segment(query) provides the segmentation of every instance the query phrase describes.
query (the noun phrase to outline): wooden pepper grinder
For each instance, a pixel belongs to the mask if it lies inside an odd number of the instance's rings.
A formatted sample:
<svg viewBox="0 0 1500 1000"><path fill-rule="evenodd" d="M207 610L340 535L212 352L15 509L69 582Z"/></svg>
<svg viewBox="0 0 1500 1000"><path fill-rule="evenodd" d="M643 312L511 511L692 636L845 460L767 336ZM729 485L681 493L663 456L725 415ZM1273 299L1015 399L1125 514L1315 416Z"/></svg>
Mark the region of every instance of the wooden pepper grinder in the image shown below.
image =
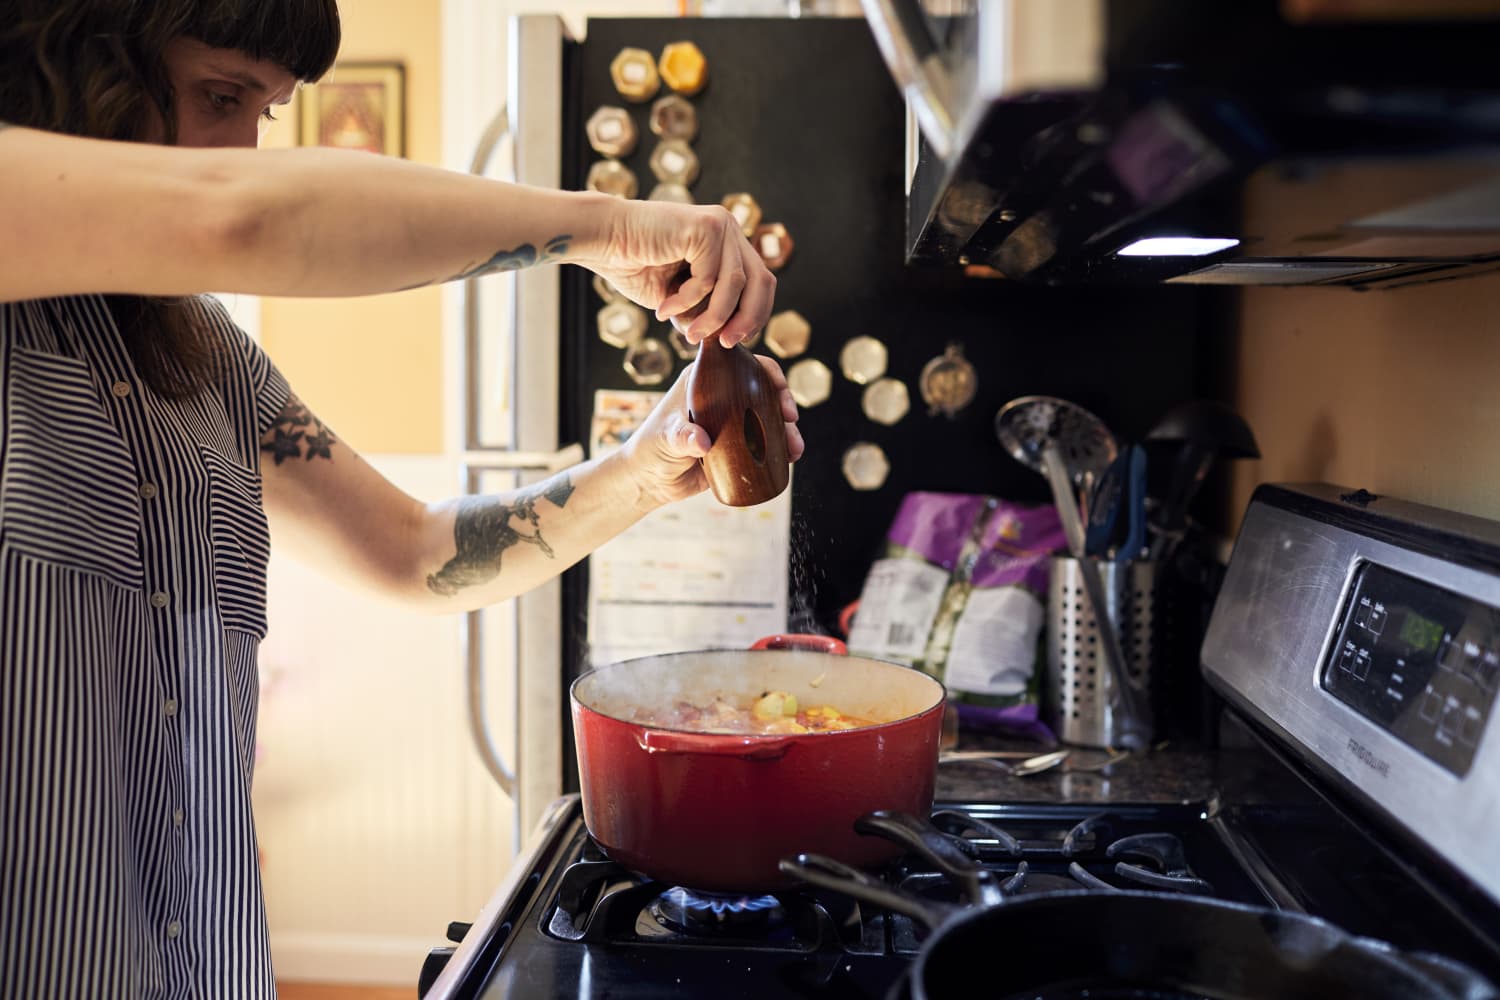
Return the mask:
<svg viewBox="0 0 1500 1000"><path fill-rule="evenodd" d="M714 334L700 342L698 357L688 384L689 417L710 433L712 448L701 461L713 494L725 505L743 507L762 503L779 495L789 482L789 455L779 395L763 367L743 344L725 349Z"/></svg>

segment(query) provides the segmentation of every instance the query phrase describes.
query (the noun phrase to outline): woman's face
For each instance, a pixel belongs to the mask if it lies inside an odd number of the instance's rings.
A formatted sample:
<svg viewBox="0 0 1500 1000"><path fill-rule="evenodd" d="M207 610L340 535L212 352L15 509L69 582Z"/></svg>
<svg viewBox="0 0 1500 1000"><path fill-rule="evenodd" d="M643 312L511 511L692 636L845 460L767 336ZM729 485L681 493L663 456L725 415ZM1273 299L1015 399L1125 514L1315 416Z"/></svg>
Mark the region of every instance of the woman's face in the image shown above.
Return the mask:
<svg viewBox="0 0 1500 1000"><path fill-rule="evenodd" d="M298 82L288 70L272 62L255 60L237 50L212 48L196 40L183 37L170 42L163 56L176 100L177 144L186 147L255 147L274 107L288 105ZM160 129L150 139L161 141Z"/></svg>

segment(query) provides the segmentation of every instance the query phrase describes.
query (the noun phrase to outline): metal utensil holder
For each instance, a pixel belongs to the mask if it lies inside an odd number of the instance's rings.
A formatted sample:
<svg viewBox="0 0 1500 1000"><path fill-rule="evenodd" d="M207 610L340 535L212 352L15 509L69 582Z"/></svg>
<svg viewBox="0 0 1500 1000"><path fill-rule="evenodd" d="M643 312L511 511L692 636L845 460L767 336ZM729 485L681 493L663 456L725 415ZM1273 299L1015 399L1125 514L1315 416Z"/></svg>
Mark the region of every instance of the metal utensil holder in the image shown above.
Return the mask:
<svg viewBox="0 0 1500 1000"><path fill-rule="evenodd" d="M1115 682L1102 650L1098 621L1084 587L1079 561L1071 556L1052 557L1047 610L1047 667L1043 695L1044 717L1060 740L1073 745L1099 748L1116 746L1123 725L1119 700L1115 694ZM1156 650L1155 632L1157 563L1145 560L1122 562L1096 559L1106 596L1108 620L1116 627L1126 663L1126 672L1143 705L1149 705L1153 661ZM1149 730L1150 719L1136 721Z"/></svg>

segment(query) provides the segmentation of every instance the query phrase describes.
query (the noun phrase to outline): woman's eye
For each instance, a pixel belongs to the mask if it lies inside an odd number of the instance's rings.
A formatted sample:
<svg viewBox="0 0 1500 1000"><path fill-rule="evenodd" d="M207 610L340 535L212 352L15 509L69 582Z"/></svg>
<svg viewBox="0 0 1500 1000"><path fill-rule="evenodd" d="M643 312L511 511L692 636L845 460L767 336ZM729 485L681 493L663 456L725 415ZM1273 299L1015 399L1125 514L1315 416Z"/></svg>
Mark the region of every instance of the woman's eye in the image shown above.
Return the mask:
<svg viewBox="0 0 1500 1000"><path fill-rule="evenodd" d="M239 102L235 96L218 92L209 91L208 94L209 101L214 110L222 111L227 110Z"/></svg>

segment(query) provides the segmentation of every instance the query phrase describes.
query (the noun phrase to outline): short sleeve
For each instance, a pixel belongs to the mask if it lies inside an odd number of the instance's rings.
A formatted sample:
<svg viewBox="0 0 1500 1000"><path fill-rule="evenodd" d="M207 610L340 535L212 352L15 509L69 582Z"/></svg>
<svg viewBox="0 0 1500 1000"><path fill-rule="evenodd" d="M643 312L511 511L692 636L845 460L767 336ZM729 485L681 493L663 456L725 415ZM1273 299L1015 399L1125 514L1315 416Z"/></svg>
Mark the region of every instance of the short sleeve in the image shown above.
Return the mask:
<svg viewBox="0 0 1500 1000"><path fill-rule="evenodd" d="M259 442L273 425L292 395L288 382L270 357L254 340L233 322L223 304L211 296L205 295L195 299L206 327L214 334L220 367L218 380L223 389L225 408L237 434L246 436L247 464L258 467Z"/></svg>

